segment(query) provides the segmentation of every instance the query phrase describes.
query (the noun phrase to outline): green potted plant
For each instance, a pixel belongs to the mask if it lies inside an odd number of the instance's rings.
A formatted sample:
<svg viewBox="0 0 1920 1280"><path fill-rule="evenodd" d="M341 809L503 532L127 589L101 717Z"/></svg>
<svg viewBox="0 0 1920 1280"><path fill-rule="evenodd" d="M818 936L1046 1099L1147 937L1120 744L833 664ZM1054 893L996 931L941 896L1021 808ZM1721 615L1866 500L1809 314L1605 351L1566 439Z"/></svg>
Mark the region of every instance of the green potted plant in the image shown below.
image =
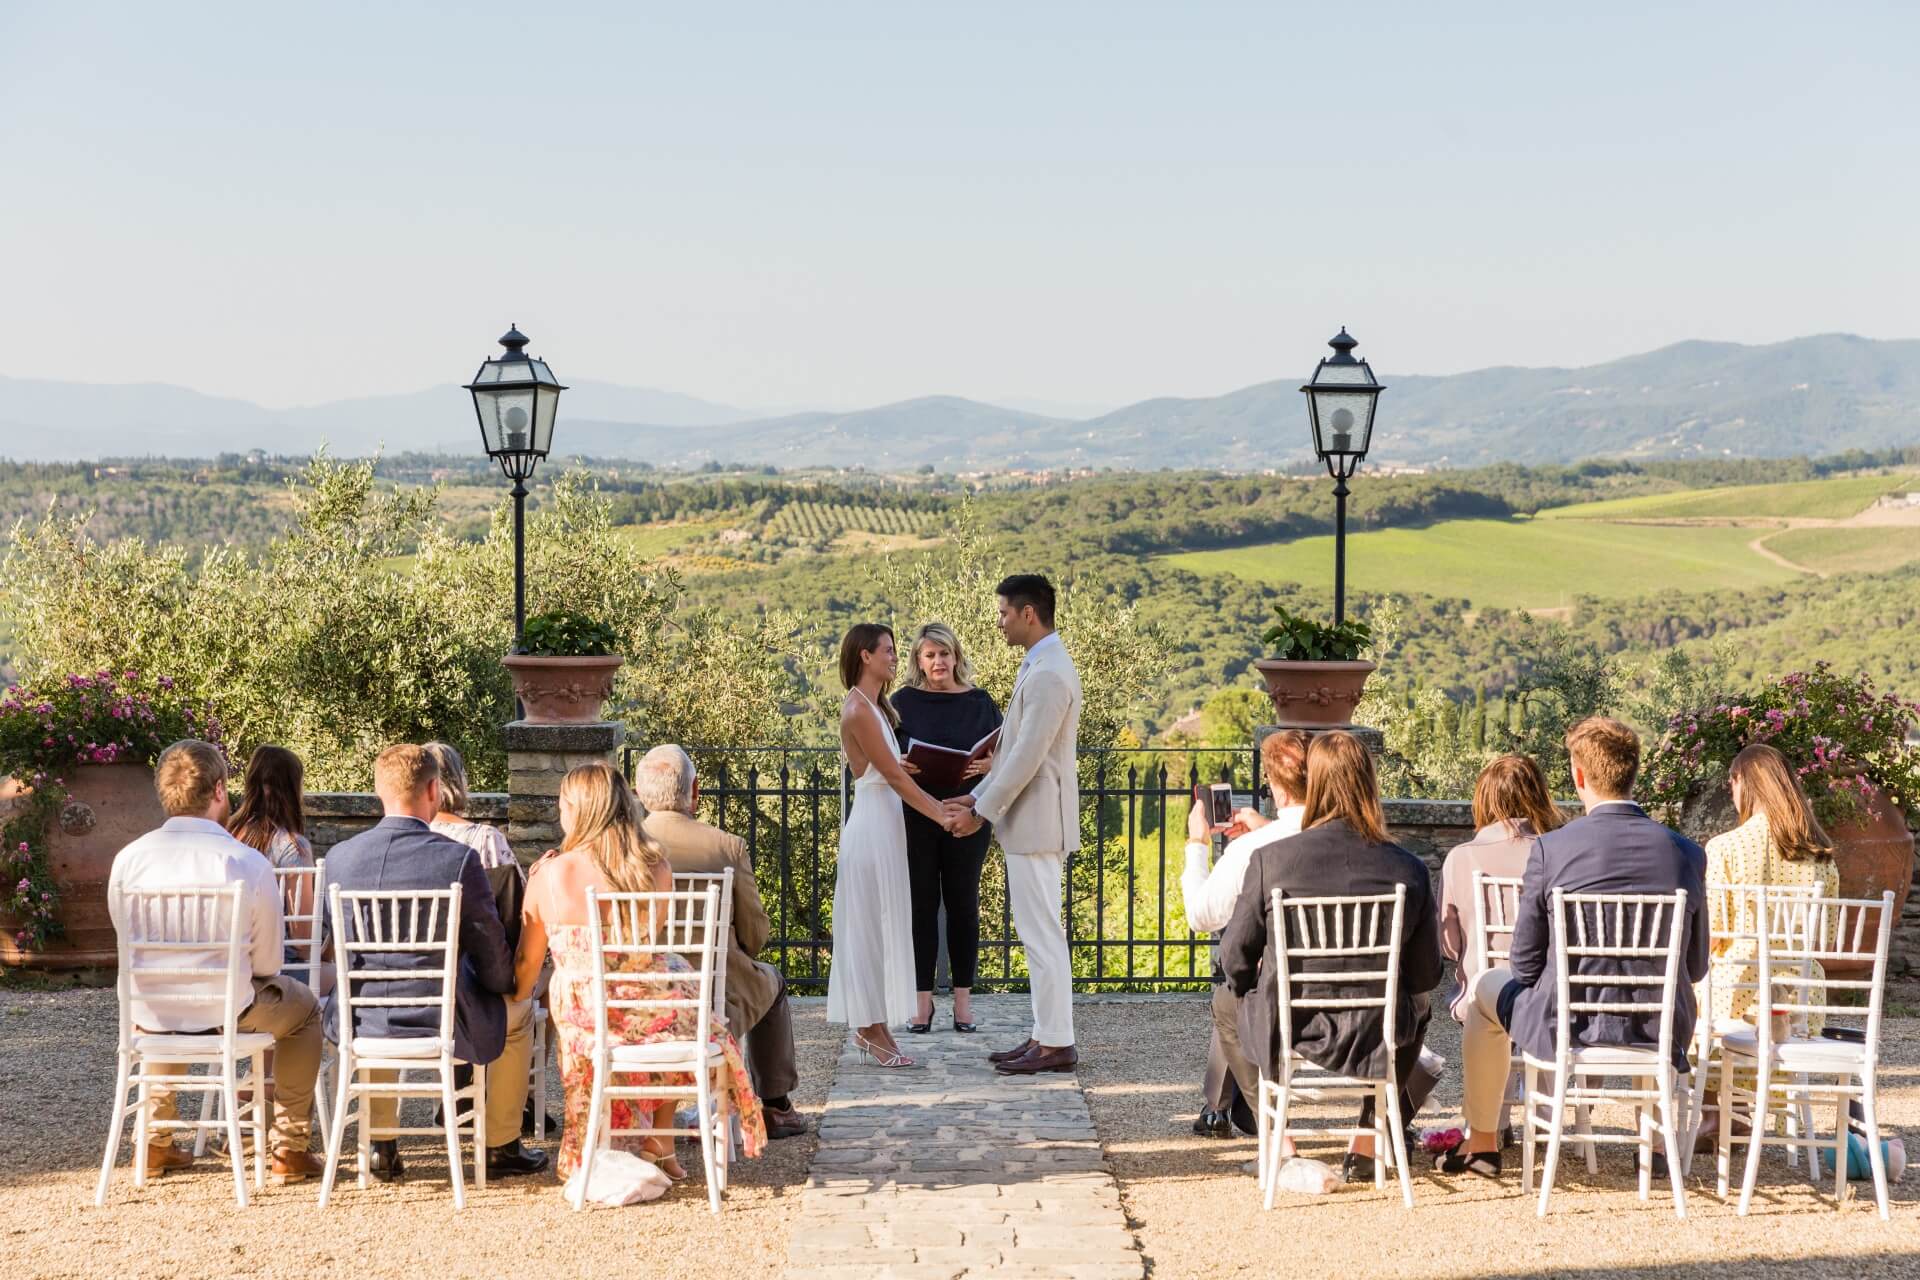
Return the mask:
<svg viewBox="0 0 1920 1280"><path fill-rule="evenodd" d="M1277 620L1263 632L1262 642L1272 648L1272 655L1252 663L1264 678L1278 724L1311 727L1338 727L1350 724L1368 677L1377 665L1361 656L1372 643L1372 629L1364 622L1352 619L1328 626L1289 612L1282 604L1273 605Z"/></svg>
<svg viewBox="0 0 1920 1280"><path fill-rule="evenodd" d="M1726 776L1733 758L1748 745L1765 742L1780 750L1794 767L1818 819L1833 840L1842 896L1862 899L1893 890L1898 913L1904 905L1912 882L1914 842L1904 814L1920 786L1920 750L1909 745L1906 737L1920 715L1920 704L1876 691L1867 676L1841 676L1823 664L1777 677L1746 693L1673 714L1643 769L1642 795L1670 822L1700 841L1738 825Z"/></svg>
<svg viewBox="0 0 1920 1280"><path fill-rule="evenodd" d="M576 724L598 722L604 703L612 696L615 673L625 660L614 652L619 637L610 625L574 613L550 612L526 619L521 650L504 658L527 722L543 724Z"/></svg>

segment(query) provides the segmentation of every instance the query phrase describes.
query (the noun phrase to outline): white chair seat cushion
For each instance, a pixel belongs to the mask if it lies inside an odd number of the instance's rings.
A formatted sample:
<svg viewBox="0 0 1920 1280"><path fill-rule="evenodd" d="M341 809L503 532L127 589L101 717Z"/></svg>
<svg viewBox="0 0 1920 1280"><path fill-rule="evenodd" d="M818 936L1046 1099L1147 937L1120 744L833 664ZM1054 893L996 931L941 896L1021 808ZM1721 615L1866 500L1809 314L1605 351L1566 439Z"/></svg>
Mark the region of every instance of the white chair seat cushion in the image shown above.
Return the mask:
<svg viewBox="0 0 1920 1280"><path fill-rule="evenodd" d="M1651 1071L1658 1068L1660 1055L1657 1049L1622 1046L1583 1046L1572 1049L1571 1065L1575 1067L1616 1066L1642 1066ZM1523 1061L1539 1070L1552 1071L1555 1067L1554 1062L1523 1055Z"/></svg>
<svg viewBox="0 0 1920 1280"><path fill-rule="evenodd" d="M611 1058L616 1065L626 1066L667 1067L674 1066L689 1067L702 1062L711 1063L722 1058L725 1052L719 1045L710 1043L703 1048L689 1041L620 1045L612 1047Z"/></svg>
<svg viewBox="0 0 1920 1280"><path fill-rule="evenodd" d="M1814 1037L1797 1037L1774 1044L1775 1060L1788 1068L1845 1071L1864 1066L1866 1045ZM1744 1030L1724 1036L1724 1049L1736 1058L1754 1059L1758 1053L1757 1030L1748 1024Z"/></svg>
<svg viewBox="0 0 1920 1280"><path fill-rule="evenodd" d="M188 1056L219 1056L223 1048L223 1037L219 1034L187 1034L137 1033L131 1038L134 1051L145 1057ZM275 1039L271 1034L239 1032L234 1041L237 1053L246 1056L272 1047Z"/></svg>
<svg viewBox="0 0 1920 1280"><path fill-rule="evenodd" d="M444 1048L451 1048L446 1042L436 1037L355 1037L352 1042L352 1053L357 1058L380 1059L434 1059L440 1056Z"/></svg>

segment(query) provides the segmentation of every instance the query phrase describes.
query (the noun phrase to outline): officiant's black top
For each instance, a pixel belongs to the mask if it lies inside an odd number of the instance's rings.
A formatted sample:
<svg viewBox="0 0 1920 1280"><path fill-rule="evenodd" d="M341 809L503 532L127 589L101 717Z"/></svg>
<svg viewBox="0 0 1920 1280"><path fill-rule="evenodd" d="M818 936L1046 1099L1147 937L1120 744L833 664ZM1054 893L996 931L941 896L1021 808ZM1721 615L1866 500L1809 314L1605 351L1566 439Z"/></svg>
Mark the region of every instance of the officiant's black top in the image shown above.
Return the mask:
<svg viewBox="0 0 1920 1280"><path fill-rule="evenodd" d="M897 732L900 747L904 751L910 738L960 751L970 751L974 745L1002 724L1002 712L988 693L976 687L960 692L939 692L906 686L889 695L900 720ZM947 788L927 787L928 793L937 799L946 799L968 792L978 783L977 777Z"/></svg>

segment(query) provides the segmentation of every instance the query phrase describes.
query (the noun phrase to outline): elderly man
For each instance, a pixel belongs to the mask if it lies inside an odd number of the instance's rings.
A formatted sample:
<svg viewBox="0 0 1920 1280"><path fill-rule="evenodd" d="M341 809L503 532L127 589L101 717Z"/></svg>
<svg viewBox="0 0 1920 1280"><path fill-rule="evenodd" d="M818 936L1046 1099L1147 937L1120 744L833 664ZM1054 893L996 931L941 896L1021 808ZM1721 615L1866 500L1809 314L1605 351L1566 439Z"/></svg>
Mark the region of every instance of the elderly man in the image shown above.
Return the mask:
<svg viewBox="0 0 1920 1280"><path fill-rule="evenodd" d="M755 1089L761 1098L768 1136L777 1139L805 1133L805 1120L792 1108L789 1095L797 1082L791 1012L781 971L754 958L771 933L771 924L760 898L749 851L742 839L695 819L698 785L694 764L682 747L666 743L647 751L635 773L635 794L648 811L642 830L663 848L676 873L716 873L733 869L731 945L727 968L726 1010L730 1030L743 1038Z"/></svg>

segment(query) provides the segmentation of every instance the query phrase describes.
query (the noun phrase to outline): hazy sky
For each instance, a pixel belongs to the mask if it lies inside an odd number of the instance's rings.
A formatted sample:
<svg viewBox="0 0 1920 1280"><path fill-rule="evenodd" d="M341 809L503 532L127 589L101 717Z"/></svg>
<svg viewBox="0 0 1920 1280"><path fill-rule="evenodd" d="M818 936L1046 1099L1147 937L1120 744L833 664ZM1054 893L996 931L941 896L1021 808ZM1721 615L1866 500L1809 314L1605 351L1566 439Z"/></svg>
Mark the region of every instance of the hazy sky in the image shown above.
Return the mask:
<svg viewBox="0 0 1920 1280"><path fill-rule="evenodd" d="M1920 337L1920 5L1886 4L899 4L241 4L0 0L0 247L0 374L106 382L159 380L280 406L464 381L511 320L562 375L656 386L742 405L861 405L932 393L1114 405L1157 394L1204 395L1308 371L1337 325L1350 325L1383 377L1502 364L1588 364L1693 336L1757 342L1837 329L1879 337Z"/></svg>

